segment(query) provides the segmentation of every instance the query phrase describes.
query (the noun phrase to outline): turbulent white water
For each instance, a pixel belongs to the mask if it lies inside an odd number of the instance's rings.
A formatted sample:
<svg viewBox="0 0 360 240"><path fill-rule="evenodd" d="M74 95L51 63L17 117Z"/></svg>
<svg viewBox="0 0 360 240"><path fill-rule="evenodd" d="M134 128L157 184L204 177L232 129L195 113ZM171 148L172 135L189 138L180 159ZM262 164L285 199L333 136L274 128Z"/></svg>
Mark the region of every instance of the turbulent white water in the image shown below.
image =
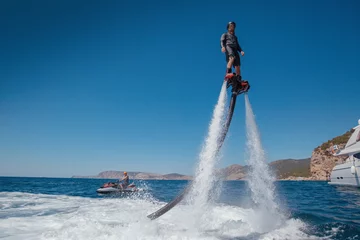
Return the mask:
<svg viewBox="0 0 360 240"><path fill-rule="evenodd" d="M195 176L192 187L192 190L190 191L188 199L190 199L192 205L195 210L194 214L198 213L198 216L203 216L203 212L205 211L211 197L211 192L217 193L214 189L215 181L217 180L215 177L215 168L217 163L219 159L218 150L219 152L219 139L222 133L224 128L224 124L226 109L225 109L227 100L226 83L225 81L222 86L218 101L214 109L212 119L210 123L207 135L199 157L199 162L194 176ZM195 216L195 221L199 220Z"/></svg>
<svg viewBox="0 0 360 240"><path fill-rule="evenodd" d="M281 240L320 239L309 237L300 230L306 227L303 222L293 219L288 220L278 229L262 234L256 231L258 224L258 216L256 210L226 205L212 207L203 213L206 220L204 230L194 229L190 218L194 209L192 205L180 204L163 216L155 221L151 221L146 216L164 204L143 199L109 198L102 199L98 198L94 199L90 198L59 195L50 195L13 192L1 192L0 197L0 239L9 240L25 239L30 240L76 240L150 240L189 239L200 240L251 239L270 240L274 239Z"/></svg>
<svg viewBox="0 0 360 240"><path fill-rule="evenodd" d="M274 175L270 170L266 159L264 149L263 149L260 136L253 111L247 94L245 94L246 121L247 141L246 147L248 156L247 163L250 168L248 176L249 179L248 183L251 190L252 197L259 215L257 215L259 225L258 230L266 232L279 226L282 224L283 218L282 212L276 200L274 183L275 179Z"/></svg>

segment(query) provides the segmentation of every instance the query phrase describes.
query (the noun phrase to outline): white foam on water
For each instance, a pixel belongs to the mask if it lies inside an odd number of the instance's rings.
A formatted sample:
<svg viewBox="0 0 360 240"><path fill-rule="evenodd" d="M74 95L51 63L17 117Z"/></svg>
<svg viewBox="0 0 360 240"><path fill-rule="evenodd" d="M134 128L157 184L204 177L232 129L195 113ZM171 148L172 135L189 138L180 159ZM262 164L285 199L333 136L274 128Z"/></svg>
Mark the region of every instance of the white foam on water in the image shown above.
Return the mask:
<svg viewBox="0 0 360 240"><path fill-rule="evenodd" d="M247 163L250 168L248 175L248 182L251 192L252 198L255 204L258 213L257 217L258 227L257 231L262 232L267 232L283 224L284 216L276 200L274 180L276 180L273 174L270 170L266 159L265 152L262 146L260 134L256 123L254 114L247 94L245 94L246 122L247 143L246 144L248 157L247 159Z"/></svg>
<svg viewBox="0 0 360 240"><path fill-rule="evenodd" d="M145 199L127 198L88 198L68 196L2 192L0 196L0 238L6 240L15 240L22 239L33 240L37 239L60 240L96 240L129 240L146 240L191 239L196 240L265 239L290 240L311 239L321 239L305 235L302 229L308 227L299 220L289 219L281 227L266 233L257 232L258 219L256 210L226 205L218 205L210 207L204 214L204 220L202 229L197 229L192 226L193 222L189 221L194 210L192 205L179 204L165 215L155 220L150 220L146 216L159 208L163 203L150 201Z"/></svg>

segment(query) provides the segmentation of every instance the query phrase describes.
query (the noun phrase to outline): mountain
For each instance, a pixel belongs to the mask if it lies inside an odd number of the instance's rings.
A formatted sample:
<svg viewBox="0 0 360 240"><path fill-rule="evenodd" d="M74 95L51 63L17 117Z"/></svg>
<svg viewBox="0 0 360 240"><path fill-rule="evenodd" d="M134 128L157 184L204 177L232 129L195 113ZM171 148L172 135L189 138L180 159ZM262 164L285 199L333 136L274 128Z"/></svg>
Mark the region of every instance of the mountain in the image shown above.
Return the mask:
<svg viewBox="0 0 360 240"><path fill-rule="evenodd" d="M310 177L310 158L305 159L286 159L274 161L269 163L269 167L272 172L276 177L278 179L295 179L299 177L305 178ZM217 174L225 180L237 180L246 179L250 167L246 165L244 166L236 164L227 167L219 170Z"/></svg>
<svg viewBox="0 0 360 240"><path fill-rule="evenodd" d="M310 158L305 158L307 159L287 159L274 161L269 164L271 169L272 169L278 179L286 179L300 177L306 178L311 176L310 169Z"/></svg>
<svg viewBox="0 0 360 240"><path fill-rule="evenodd" d="M310 158L307 159L302 159L298 160L292 159L278 160L269 164L270 167L279 179L282 179L292 177L310 177ZM234 164L224 168L216 170L215 174L225 180L237 180L246 179L247 173L250 167ZM172 173L163 175L154 173L138 172L128 172L128 174L131 179L156 180L191 180L193 176L184 175L176 173ZM95 176L73 176L73 178L88 178L111 179L119 179L123 177L123 171L104 171Z"/></svg>
<svg viewBox="0 0 360 240"><path fill-rule="evenodd" d="M222 169L221 169L217 171L218 176L225 180L240 180L245 178L248 168L248 166L244 166L236 164L234 164Z"/></svg>
<svg viewBox="0 0 360 240"><path fill-rule="evenodd" d="M190 176L188 176L176 173L172 173L170 174L162 175L165 179L174 180L190 180L193 178Z"/></svg>
<svg viewBox="0 0 360 240"><path fill-rule="evenodd" d="M158 180L188 180L192 178L191 176L190 176L174 173L163 175L155 173L139 172L127 172L128 175L130 179L134 179L151 180L149 179ZM123 176L123 171L102 171L104 172L100 172L98 175L92 176L74 176L71 178L84 178L105 179L121 179Z"/></svg>

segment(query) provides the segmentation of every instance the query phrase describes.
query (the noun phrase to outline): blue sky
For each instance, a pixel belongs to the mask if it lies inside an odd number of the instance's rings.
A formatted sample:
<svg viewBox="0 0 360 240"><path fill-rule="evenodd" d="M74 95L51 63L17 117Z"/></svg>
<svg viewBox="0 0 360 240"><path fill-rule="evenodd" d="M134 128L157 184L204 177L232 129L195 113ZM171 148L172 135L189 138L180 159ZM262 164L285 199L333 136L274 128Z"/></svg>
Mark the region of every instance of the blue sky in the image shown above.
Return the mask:
<svg viewBox="0 0 360 240"><path fill-rule="evenodd" d="M269 161L287 158L310 158L313 149L323 142L345 132L355 125L360 117L358 100L360 83L359 67L360 43L360 3L356 1L234 1L227 3L220 1L180 1L176 2L154 1L51 1L39 0L35 2L23 1L7 1L0 4L0 65L0 175L13 176L49 176L68 177L74 175L94 175L103 170L118 170L192 174L217 100L225 70L225 62L219 41L228 21L235 21L237 25L236 33L245 52L242 62L242 76L252 84L249 95ZM221 165L244 164L245 134L245 119L244 98L240 95L226 144Z"/></svg>

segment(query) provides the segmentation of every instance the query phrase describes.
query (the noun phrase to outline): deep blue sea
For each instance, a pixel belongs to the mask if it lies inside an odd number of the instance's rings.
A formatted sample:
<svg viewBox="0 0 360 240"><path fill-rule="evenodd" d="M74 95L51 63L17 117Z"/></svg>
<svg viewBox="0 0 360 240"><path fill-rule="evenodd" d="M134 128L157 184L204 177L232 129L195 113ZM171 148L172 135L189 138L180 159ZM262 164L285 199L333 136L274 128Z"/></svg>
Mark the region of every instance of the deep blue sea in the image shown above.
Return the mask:
<svg viewBox="0 0 360 240"><path fill-rule="evenodd" d="M266 230L258 222L263 221L271 221L271 216L262 216L255 208L251 200L251 194L246 181L227 181L222 183L220 198L210 206L201 219L195 219L192 214L196 211L190 204L181 203L159 218L152 221L145 216L155 211L177 196L187 185L188 181L169 181L161 180L135 181L138 187L147 190L136 194L110 195L96 194L96 189L106 182L115 181L103 179L38 178L0 177L0 239L218 239L225 240L236 239L240 240L251 239L346 239L350 240L360 239L360 189L348 187L331 186L324 182L292 181L276 181L276 193L285 218L281 226L274 229Z"/></svg>

